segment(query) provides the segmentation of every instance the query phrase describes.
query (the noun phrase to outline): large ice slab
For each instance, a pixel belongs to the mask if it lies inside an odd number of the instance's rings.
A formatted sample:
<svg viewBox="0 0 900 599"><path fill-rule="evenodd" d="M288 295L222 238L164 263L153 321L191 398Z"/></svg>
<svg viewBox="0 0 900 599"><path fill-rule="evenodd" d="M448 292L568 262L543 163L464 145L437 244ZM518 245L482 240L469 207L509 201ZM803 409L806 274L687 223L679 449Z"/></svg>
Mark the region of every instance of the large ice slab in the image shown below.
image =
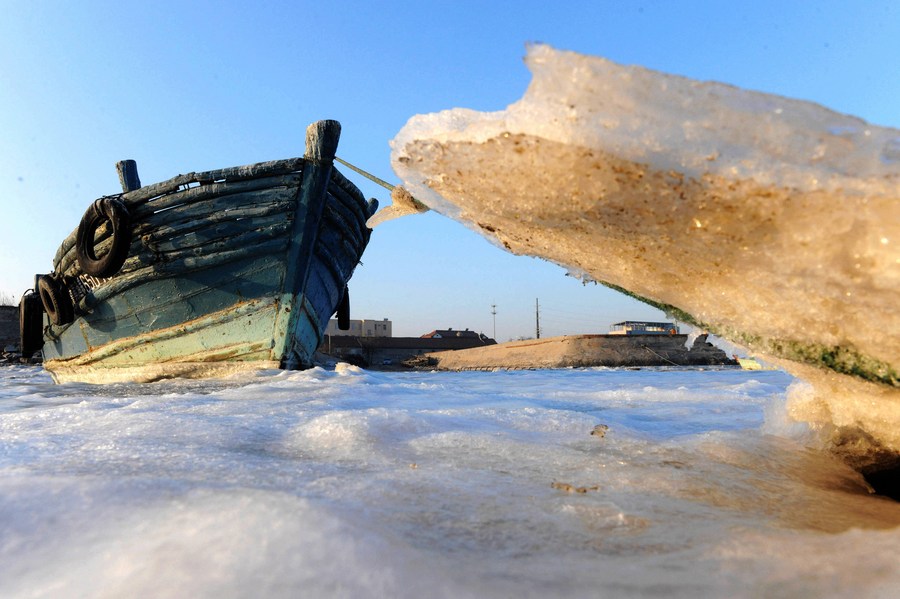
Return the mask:
<svg viewBox="0 0 900 599"><path fill-rule="evenodd" d="M409 190L425 204L472 227L513 253L539 256L673 311L682 319L741 344L820 384L892 404L898 411L867 428L899 429L900 312L896 308L900 285L900 133L811 103L745 90L719 83L701 82L539 45L530 47L526 61L534 78L523 98L502 112L482 113L461 109L413 117L392 141L392 165ZM891 446L900 448L900 433L886 433ZM856 410L847 422L859 420Z"/></svg>

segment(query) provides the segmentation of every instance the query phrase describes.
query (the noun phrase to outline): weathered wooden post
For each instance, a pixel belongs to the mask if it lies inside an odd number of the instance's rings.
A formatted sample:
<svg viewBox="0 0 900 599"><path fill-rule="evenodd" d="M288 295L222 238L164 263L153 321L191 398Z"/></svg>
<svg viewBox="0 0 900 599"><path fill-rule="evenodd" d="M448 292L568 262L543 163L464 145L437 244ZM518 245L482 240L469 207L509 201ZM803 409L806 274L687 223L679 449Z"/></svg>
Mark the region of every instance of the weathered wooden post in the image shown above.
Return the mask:
<svg viewBox="0 0 900 599"><path fill-rule="evenodd" d="M123 192L135 191L141 187L137 169L136 161L128 159L117 162L116 166L119 177L120 184L122 188Z"/></svg>
<svg viewBox="0 0 900 599"><path fill-rule="evenodd" d="M304 156L305 163L303 167L301 190L297 202L302 208L298 212L295 225L292 252L289 258L287 280L293 283L292 293L297 295L305 286L310 260L300 258L310 255L317 237L316 232L324 207L326 194L341 131L340 123L335 120L322 120L309 125L306 132L306 148ZM297 273L295 269L302 266L308 270L303 273Z"/></svg>

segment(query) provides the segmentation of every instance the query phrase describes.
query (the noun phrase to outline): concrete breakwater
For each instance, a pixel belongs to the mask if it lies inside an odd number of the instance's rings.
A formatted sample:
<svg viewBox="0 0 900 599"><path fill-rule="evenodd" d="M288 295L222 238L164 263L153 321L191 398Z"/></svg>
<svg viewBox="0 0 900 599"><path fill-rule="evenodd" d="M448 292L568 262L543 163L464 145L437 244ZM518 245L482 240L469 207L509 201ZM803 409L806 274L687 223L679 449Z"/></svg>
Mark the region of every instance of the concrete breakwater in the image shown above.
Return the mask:
<svg viewBox="0 0 900 599"><path fill-rule="evenodd" d="M415 366L455 371L461 370L520 369L606 366L611 367L737 365L726 353L709 342L706 335L698 336L690 347L686 346L689 336L681 334L671 335L578 335L519 341L462 350L431 353L416 359Z"/></svg>

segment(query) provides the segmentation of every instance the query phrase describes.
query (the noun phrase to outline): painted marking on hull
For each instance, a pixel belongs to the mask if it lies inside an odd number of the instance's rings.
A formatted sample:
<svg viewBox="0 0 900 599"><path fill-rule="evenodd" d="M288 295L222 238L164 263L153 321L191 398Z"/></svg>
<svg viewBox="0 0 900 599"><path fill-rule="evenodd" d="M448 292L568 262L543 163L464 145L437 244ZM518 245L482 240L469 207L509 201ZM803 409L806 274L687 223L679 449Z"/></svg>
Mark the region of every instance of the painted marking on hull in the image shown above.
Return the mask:
<svg viewBox="0 0 900 599"><path fill-rule="evenodd" d="M51 371L55 368L95 365L108 361L111 365L124 366L130 362L139 363L149 360L157 362L184 361L211 361L225 359L217 356L217 352L236 353L224 348L233 348L237 344L228 335L230 329L239 329L239 339L246 339L248 324L252 327L260 320L267 322L274 317L278 302L273 297L242 302L230 308L170 327L110 342L71 359L45 361L45 368ZM268 349L270 354L267 358L271 359L272 340L268 333L272 330L267 326L256 326L260 333L266 334L257 341L244 343L247 355ZM238 322L243 318L251 318L250 322ZM156 356L137 355L152 352Z"/></svg>

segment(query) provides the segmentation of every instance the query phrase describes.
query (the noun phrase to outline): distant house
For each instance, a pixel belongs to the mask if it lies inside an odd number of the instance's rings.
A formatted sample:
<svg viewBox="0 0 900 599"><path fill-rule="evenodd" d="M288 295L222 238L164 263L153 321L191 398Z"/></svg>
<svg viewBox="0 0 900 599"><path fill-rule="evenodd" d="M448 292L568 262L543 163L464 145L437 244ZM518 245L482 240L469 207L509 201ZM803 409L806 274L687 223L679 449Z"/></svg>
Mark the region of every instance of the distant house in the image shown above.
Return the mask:
<svg viewBox="0 0 900 599"><path fill-rule="evenodd" d="M337 335L326 335L318 352L364 366L395 366L408 359L428 353L452 350L457 350L496 344L495 340L472 331L455 331L449 329L445 331L434 331L420 337L405 337L361 336L343 334Z"/></svg>
<svg viewBox="0 0 900 599"><path fill-rule="evenodd" d="M331 319L328 324L324 333L325 335L363 337L392 337L392 321L386 318L382 320L365 319L359 320L350 320L350 326L349 330L339 330L337 319Z"/></svg>
<svg viewBox="0 0 900 599"><path fill-rule="evenodd" d="M451 328L446 330L434 330L421 336L421 338L438 339L462 338L471 339L490 339L484 335L467 329L460 331L455 331Z"/></svg>
<svg viewBox="0 0 900 599"><path fill-rule="evenodd" d="M627 321L623 321L610 326L609 335L672 335L679 334L679 329L677 325L673 323L667 322Z"/></svg>
<svg viewBox="0 0 900 599"><path fill-rule="evenodd" d="M5 351L13 346L17 349L19 345L19 315L17 306L0 306L0 350Z"/></svg>

